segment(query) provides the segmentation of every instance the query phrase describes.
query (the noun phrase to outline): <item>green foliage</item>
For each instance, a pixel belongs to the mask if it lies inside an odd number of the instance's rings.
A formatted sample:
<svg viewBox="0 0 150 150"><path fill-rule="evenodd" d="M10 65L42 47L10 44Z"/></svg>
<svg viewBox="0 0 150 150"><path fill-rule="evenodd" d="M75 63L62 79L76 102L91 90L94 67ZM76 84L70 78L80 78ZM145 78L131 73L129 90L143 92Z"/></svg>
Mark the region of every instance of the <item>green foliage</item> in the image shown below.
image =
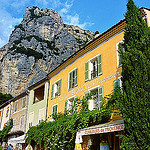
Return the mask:
<svg viewBox="0 0 150 150"><path fill-rule="evenodd" d="M0 91L0 105L1 105L10 99L13 98L12 95L8 94L2 94Z"/></svg>
<svg viewBox="0 0 150 150"><path fill-rule="evenodd" d="M43 16L41 15L36 15L34 12L34 10L38 7L34 6L33 9L31 9L29 10L31 14L31 19L35 19L33 18L37 19Z"/></svg>
<svg viewBox="0 0 150 150"><path fill-rule="evenodd" d="M126 20L126 24L123 44L120 45L119 48L122 64L122 89L117 88L112 96L111 101L120 111L123 117L124 122L125 126L125 136L122 135L123 141L121 148L125 149L136 150L143 150L150 149L150 114L150 74L150 47L149 34L149 30L146 24L143 20L142 16L138 8L137 8L132 0L128 0L127 7ZM116 100L116 105L115 103Z"/></svg>
<svg viewBox="0 0 150 150"><path fill-rule="evenodd" d="M94 35L99 34L99 31L95 31Z"/></svg>
<svg viewBox="0 0 150 150"><path fill-rule="evenodd" d="M79 33L79 30L77 29L74 31L77 33Z"/></svg>
<svg viewBox="0 0 150 150"><path fill-rule="evenodd" d="M3 150L3 148L0 144L0 150Z"/></svg>
<svg viewBox="0 0 150 150"><path fill-rule="evenodd" d="M38 59L42 59L43 58L43 54L36 51L30 48L28 48L26 49L25 47L21 46L22 47L17 47L15 51L13 52L24 54L28 56L29 57L30 56L34 56L36 60Z"/></svg>
<svg viewBox="0 0 150 150"><path fill-rule="evenodd" d="M110 119L111 113L110 109L106 109L106 106L102 105L100 110L94 110L92 111L88 110L88 108L87 99L83 98L82 100L76 99L74 102L74 106L71 110L64 113L60 113L52 116L55 121L51 122L43 122L39 125L30 128L27 133L26 137L27 139L27 143L31 143L32 140L39 144L43 141L45 144L45 146L51 148L49 149L58 150L63 150L61 149L69 150L73 150L75 145L75 136L78 130L85 128L89 126L106 122ZM79 107L79 105L81 109L79 113L77 113L76 108Z"/></svg>
<svg viewBox="0 0 150 150"><path fill-rule="evenodd" d="M0 131L0 138L1 142L3 142L7 140L7 136L8 132L10 132L13 126L13 119L10 119L9 124L9 125L4 127L3 130Z"/></svg>
<svg viewBox="0 0 150 150"><path fill-rule="evenodd" d="M23 31L25 31L25 29L24 29L22 24L18 24L20 25L16 25L15 28L15 29L19 28Z"/></svg>
<svg viewBox="0 0 150 150"><path fill-rule="evenodd" d="M32 36L23 37L19 38L21 39L15 40L13 46L8 50L12 51L16 49L18 50L14 52L16 52L24 54L31 56L33 56L37 59L39 59L43 57L42 55L43 55L42 53L38 54L38 52L34 51L35 53L35 54L31 51L33 51L31 48L30 51L31 49L30 53L29 51L25 51L25 52L23 51L27 48L23 47L20 47L16 46L20 43L21 43L22 40L27 40L29 43L33 37L34 38L39 42L42 42L47 44L47 48L48 48L53 51L51 51L51 52L56 55L59 55L59 51L58 53L59 49L56 47L55 46L55 38L53 41L49 41L41 38L35 35L30 35ZM41 49L44 50L44 49L43 45Z"/></svg>

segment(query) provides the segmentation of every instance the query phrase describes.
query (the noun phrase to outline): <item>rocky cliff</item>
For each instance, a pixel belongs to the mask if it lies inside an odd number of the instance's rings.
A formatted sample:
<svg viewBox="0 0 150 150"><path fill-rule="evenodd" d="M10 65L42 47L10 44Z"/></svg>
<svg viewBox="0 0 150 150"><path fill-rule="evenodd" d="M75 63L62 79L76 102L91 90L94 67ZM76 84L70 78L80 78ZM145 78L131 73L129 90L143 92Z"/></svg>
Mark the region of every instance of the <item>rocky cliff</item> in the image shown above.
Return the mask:
<svg viewBox="0 0 150 150"><path fill-rule="evenodd" d="M56 11L49 9L40 9L37 7L28 7L23 17L22 21L19 25L15 26L15 28L11 34L8 43L0 49L0 92L5 93L9 93L14 96L18 94L27 87L35 83L45 77L46 74L55 68L65 60L71 55L94 38L94 33L80 28L76 26L64 24L60 15Z"/></svg>

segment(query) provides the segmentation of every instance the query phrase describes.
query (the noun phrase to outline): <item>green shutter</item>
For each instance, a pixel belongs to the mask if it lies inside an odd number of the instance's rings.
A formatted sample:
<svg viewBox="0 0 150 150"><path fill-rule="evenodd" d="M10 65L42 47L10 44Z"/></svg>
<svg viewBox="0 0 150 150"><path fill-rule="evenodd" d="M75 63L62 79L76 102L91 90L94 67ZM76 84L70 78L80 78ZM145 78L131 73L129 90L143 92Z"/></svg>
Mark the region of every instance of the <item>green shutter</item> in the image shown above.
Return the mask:
<svg viewBox="0 0 150 150"><path fill-rule="evenodd" d="M116 87L120 87L120 79L116 79L118 80L114 80L114 90Z"/></svg>
<svg viewBox="0 0 150 150"><path fill-rule="evenodd" d="M51 99L53 99L54 91L54 84L52 85L51 94Z"/></svg>
<svg viewBox="0 0 150 150"><path fill-rule="evenodd" d="M98 87L98 94L99 106L101 106L103 97L103 86L99 86L101 87Z"/></svg>
<svg viewBox="0 0 150 150"><path fill-rule="evenodd" d="M79 85L78 84L78 68L76 68L75 71L75 86Z"/></svg>
<svg viewBox="0 0 150 150"><path fill-rule="evenodd" d="M102 75L102 54L100 55L98 55L98 75Z"/></svg>
<svg viewBox="0 0 150 150"><path fill-rule="evenodd" d="M85 98L89 99L87 98L89 95L89 91L85 92Z"/></svg>
<svg viewBox="0 0 150 150"><path fill-rule="evenodd" d="M65 107L64 112L67 112L67 107L68 101L66 99L65 103Z"/></svg>
<svg viewBox="0 0 150 150"><path fill-rule="evenodd" d="M73 77L73 72L70 72L69 75L69 89L73 88L72 87Z"/></svg>
<svg viewBox="0 0 150 150"><path fill-rule="evenodd" d="M58 95L60 95L61 89L61 80L59 80L58 87Z"/></svg>
<svg viewBox="0 0 150 150"><path fill-rule="evenodd" d="M57 114L57 111L58 105L55 105L55 114Z"/></svg>
<svg viewBox="0 0 150 150"><path fill-rule="evenodd" d="M53 106L53 110L52 114L56 115L57 113L57 109L58 105L54 105L56 106Z"/></svg>
<svg viewBox="0 0 150 150"><path fill-rule="evenodd" d="M121 66L122 65L120 53L118 51L118 58L119 60L118 65Z"/></svg>
<svg viewBox="0 0 150 150"><path fill-rule="evenodd" d="M74 105L73 103L74 107L74 113L77 112L77 108L78 104L77 101L78 103L78 97L76 95L74 98Z"/></svg>
<svg viewBox="0 0 150 150"><path fill-rule="evenodd" d="M56 113L55 112L55 106L53 106L52 114Z"/></svg>
<svg viewBox="0 0 150 150"><path fill-rule="evenodd" d="M86 62L85 65L85 81L88 81L89 79L89 62Z"/></svg>

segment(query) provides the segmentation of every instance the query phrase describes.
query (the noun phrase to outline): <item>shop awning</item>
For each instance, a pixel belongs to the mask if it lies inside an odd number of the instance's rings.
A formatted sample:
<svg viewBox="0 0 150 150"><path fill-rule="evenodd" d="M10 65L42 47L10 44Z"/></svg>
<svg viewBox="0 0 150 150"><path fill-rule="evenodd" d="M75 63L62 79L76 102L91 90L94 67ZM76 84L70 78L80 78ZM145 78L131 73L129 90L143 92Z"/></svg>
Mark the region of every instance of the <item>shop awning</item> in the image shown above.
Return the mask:
<svg viewBox="0 0 150 150"><path fill-rule="evenodd" d="M25 135L26 134L22 135L18 137L9 139L8 142L8 144L14 144L21 143L25 143L24 137L25 139Z"/></svg>
<svg viewBox="0 0 150 150"><path fill-rule="evenodd" d="M78 143L82 143L83 142L82 140L82 136L85 135L99 134L104 133L119 131L124 130L124 125L123 120L115 120L117 121L113 121L103 124L101 124L93 126L79 130L76 135L76 141L74 142Z"/></svg>

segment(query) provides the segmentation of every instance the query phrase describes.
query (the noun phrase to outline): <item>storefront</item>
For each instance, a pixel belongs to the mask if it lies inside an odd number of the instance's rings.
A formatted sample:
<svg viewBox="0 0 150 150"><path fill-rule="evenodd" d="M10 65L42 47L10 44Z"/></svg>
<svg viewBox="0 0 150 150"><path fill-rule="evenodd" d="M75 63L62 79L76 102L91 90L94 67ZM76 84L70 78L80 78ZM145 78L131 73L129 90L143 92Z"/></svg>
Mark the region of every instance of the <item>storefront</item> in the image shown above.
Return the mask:
<svg viewBox="0 0 150 150"><path fill-rule="evenodd" d="M11 132L7 135L9 135L8 140L8 144L14 145L13 146L13 148L17 149L15 150L20 150L25 147L26 147L25 140L25 134L21 134L23 133L20 131L16 132Z"/></svg>
<svg viewBox="0 0 150 150"><path fill-rule="evenodd" d="M117 135L122 134L124 129L124 125L123 120L116 120L118 121L113 121L103 124L98 124L100 125L93 126L79 130L76 135L76 139L75 144L76 142L76 146L75 150L119 150L120 145L121 141Z"/></svg>

